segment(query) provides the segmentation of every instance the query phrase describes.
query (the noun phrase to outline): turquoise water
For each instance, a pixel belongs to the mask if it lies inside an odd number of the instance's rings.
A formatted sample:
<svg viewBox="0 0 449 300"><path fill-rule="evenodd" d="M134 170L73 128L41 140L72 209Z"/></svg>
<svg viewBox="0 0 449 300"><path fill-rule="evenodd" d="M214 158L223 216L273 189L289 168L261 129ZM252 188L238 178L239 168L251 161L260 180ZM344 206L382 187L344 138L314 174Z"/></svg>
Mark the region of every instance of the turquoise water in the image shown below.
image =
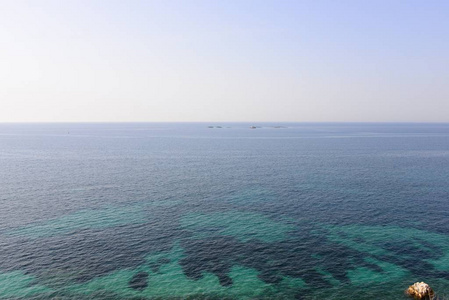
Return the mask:
<svg viewBox="0 0 449 300"><path fill-rule="evenodd" d="M189 124L138 123L132 124L0 124L0 299L405 299L404 290L416 280L430 283L441 300L449 297L449 124Z"/></svg>

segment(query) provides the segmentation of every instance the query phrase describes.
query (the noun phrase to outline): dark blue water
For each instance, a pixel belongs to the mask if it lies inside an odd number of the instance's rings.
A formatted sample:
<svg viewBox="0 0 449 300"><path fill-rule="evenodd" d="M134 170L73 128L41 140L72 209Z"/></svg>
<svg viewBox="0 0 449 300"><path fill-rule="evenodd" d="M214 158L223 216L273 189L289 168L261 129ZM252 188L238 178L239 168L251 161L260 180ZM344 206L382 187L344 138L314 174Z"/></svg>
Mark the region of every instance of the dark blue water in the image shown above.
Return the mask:
<svg viewBox="0 0 449 300"><path fill-rule="evenodd" d="M7 299L287 299L402 299L407 286L418 280L428 282L441 298L449 295L449 124L169 124L143 123L139 124L0 124L0 299Z"/></svg>

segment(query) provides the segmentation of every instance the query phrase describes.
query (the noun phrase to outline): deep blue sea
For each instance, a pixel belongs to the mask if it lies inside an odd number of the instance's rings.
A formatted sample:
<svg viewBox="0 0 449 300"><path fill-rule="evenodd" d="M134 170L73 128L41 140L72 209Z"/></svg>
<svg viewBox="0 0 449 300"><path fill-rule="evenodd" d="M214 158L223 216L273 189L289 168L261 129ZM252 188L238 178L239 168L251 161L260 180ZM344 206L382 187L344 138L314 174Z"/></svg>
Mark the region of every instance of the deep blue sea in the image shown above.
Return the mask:
<svg viewBox="0 0 449 300"><path fill-rule="evenodd" d="M407 299L403 291L416 281L426 281L441 299L449 299L449 124L401 124L201 123L117 123L113 124L0 124L0 299L333 299Z"/></svg>

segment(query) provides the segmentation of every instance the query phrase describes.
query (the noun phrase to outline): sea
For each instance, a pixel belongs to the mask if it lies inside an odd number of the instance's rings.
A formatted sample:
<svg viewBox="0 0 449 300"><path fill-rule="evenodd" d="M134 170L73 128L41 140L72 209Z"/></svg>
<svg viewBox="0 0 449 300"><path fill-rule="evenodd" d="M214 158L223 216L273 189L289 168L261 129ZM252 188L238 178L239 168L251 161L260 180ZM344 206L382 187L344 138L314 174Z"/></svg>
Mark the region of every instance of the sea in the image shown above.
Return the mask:
<svg viewBox="0 0 449 300"><path fill-rule="evenodd" d="M449 299L449 124L375 123L89 123L17 124L1 123L0 128L0 299L314 299L407 299L404 290L414 282L424 281L432 287L439 299Z"/></svg>

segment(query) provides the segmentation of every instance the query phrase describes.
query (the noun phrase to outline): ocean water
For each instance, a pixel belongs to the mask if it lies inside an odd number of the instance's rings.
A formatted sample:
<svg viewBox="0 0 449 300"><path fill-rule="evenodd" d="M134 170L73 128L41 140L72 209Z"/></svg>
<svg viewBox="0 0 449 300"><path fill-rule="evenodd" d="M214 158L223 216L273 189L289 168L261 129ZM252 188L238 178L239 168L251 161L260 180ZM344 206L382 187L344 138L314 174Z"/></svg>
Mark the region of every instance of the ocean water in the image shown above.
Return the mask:
<svg viewBox="0 0 449 300"><path fill-rule="evenodd" d="M425 281L431 285L441 299L449 299L449 124L192 124L137 123L133 124L0 124L0 299L407 299L403 291L415 281Z"/></svg>

